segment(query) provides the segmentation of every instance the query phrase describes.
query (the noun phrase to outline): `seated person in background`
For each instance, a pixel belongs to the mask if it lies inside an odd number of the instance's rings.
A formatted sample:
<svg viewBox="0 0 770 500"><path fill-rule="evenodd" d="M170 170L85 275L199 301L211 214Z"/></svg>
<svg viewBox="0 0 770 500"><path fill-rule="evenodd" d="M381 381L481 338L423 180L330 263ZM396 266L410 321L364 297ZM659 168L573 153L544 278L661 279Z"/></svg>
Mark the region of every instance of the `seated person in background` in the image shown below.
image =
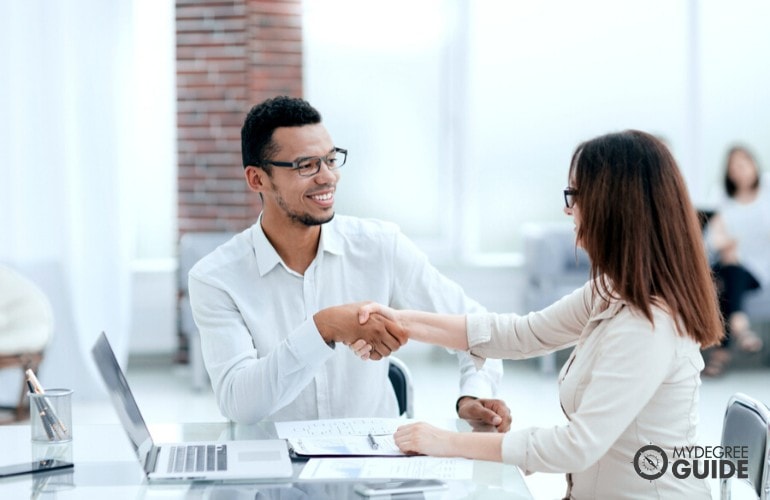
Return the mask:
<svg viewBox="0 0 770 500"><path fill-rule="evenodd" d="M222 414L233 421L250 424L267 418L275 421L354 417L398 417L397 401L388 377L388 360L367 364L347 349L334 348L336 342L349 343L365 336L375 348L373 358L382 359L406 341L401 330L384 321L360 331L356 306L340 306L351 302L375 300L397 307L408 307L448 313L480 312L484 309L465 295L460 287L433 268L424 255L392 223L335 215L334 197L347 151L335 146L317 111L301 98L275 97L251 108L242 127L242 153L246 185L263 199L263 209L256 223L199 261L189 273L189 291L194 318L200 332L203 357ZM460 417L504 432L510 425L510 411L502 401L493 399L503 372L501 361L477 371L468 353L460 353L460 396L455 405Z"/></svg>
<svg viewBox="0 0 770 500"><path fill-rule="evenodd" d="M747 292L770 284L770 193L760 186L761 175L753 154L744 147L737 146L729 149L724 174L724 186L727 197L709 222L706 231L707 244L718 256L718 260L713 266L720 302L720 307L725 323L726 334L720 346L712 350L703 375L716 376L722 374L730 359L729 347L734 339L740 349L749 352L758 352L762 347L762 341L751 329L749 319L744 311L743 302Z"/></svg>
<svg viewBox="0 0 770 500"><path fill-rule="evenodd" d="M693 476L681 480L669 472L652 481L636 472L633 462L640 448L655 443L671 458L675 447L696 445L700 372L704 365L699 348L720 342L722 331L716 293L702 244L700 228L680 171L667 148L656 137L636 130L602 136L579 145L572 158L565 195L566 213L574 218L577 244L585 249L591 260L591 281L543 310L522 316L491 314L448 315L397 310L373 303L361 309L361 322L380 314L401 324L412 339L469 351L482 364L486 358L530 358L575 345L559 376L561 405L569 423L549 428L532 427L501 434L454 433L420 423L400 427L394 436L396 444L405 452L501 461L519 466L526 472L567 472L568 498L711 498L707 481ZM370 347L357 341L350 347L365 358Z"/></svg>

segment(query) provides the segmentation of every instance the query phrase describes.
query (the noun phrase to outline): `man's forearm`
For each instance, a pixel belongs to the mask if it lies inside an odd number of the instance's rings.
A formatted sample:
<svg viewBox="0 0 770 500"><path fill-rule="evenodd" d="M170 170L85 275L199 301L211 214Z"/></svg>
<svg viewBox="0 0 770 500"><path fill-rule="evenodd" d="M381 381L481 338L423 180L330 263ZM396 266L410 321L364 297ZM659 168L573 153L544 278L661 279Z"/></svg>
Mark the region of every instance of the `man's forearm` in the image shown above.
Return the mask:
<svg viewBox="0 0 770 500"><path fill-rule="evenodd" d="M232 420L241 423L254 423L274 413L288 404L291 404L335 352L322 342L311 321L306 321L270 352L259 358L251 356L243 358L232 366L228 362L216 363L209 369L218 403L223 415Z"/></svg>

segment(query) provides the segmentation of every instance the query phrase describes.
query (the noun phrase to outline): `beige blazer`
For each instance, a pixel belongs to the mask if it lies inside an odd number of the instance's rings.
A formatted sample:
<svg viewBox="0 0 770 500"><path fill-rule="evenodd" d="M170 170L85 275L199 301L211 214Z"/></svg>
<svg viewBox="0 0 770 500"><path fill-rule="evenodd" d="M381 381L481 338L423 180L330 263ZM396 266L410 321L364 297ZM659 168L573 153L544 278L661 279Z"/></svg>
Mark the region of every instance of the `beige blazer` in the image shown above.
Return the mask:
<svg viewBox="0 0 770 500"><path fill-rule="evenodd" d="M468 315L467 322L470 351L476 359L495 358L519 359L537 356L574 345L574 350L559 374L560 402L568 421L565 425L548 428L533 427L509 432L502 441L503 462L519 465L525 472L566 472L569 486L567 496L571 498L698 498L711 499L710 489L706 480L675 478L671 472L673 448L697 444L697 432L700 373L704 366L699 344L690 338L678 335L671 315L659 306L653 309L654 324L621 300L606 302L592 292L593 286L589 283L543 310L523 316L490 314ZM638 450L649 443L662 447L669 458L669 468L663 476L652 481L639 477L632 462Z"/></svg>

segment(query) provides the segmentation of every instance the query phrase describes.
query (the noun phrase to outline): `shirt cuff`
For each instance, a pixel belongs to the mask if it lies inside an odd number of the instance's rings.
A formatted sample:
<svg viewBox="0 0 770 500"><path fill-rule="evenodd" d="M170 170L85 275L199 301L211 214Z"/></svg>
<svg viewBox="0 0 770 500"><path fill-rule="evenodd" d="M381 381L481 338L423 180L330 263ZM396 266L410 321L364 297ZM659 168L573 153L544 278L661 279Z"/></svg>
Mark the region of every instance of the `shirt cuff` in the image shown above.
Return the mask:
<svg viewBox="0 0 770 500"><path fill-rule="evenodd" d="M477 370L480 370L484 365L486 358L478 355L474 353L473 347L488 342L491 338L491 328L489 323L486 319L489 314L482 313L466 314L466 325L467 337L469 349L469 353Z"/></svg>
<svg viewBox="0 0 770 500"><path fill-rule="evenodd" d="M464 396L468 396L476 398L493 398L495 395L492 387L492 383L484 374L484 372L477 372L462 382L460 389L460 395L458 399ZM485 360L481 359L480 361L483 366ZM477 360L473 357L474 365Z"/></svg>
<svg viewBox="0 0 770 500"><path fill-rule="evenodd" d="M310 366L321 367L334 353L334 344L328 344L323 340L312 318L305 321L302 325L289 335L287 339L291 352L300 360Z"/></svg>

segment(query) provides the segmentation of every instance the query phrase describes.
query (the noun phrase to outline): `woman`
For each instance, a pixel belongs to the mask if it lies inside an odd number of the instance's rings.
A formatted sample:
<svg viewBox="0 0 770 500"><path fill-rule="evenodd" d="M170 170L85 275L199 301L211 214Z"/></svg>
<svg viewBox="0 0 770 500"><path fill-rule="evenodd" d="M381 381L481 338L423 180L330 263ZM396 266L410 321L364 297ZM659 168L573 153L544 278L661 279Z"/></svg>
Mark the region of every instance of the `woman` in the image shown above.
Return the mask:
<svg viewBox="0 0 770 500"><path fill-rule="evenodd" d="M744 311L743 302L746 294L770 283L770 195L760 189L760 173L756 162L750 151L744 147L736 146L728 151L724 177L724 185L727 198L709 223L707 229L707 241L711 250L719 256L713 267L719 294L721 312L725 320L726 334L721 344L710 353L704 374L710 376L720 376L730 360L730 345L734 339L739 348L748 352L757 352L762 349L763 342L751 329L749 319Z"/></svg>
<svg viewBox="0 0 770 500"><path fill-rule="evenodd" d="M544 310L523 316L490 314L452 316L410 311L398 311L373 303L360 310L361 322L377 312L401 323L411 339L469 351L482 365L486 357L517 359L537 356L570 346L576 346L559 376L561 405L569 423L560 427L523 429L502 434L453 433L422 423L403 426L394 434L397 445L405 452L501 461L522 467L526 472L566 472L569 498L711 498L706 479L676 479L669 470L656 480L641 477L632 463L640 448L654 443L672 458L674 447L696 445L700 378L703 362L699 348L717 343L722 335L721 319L696 214L675 161L665 146L655 137L637 130L602 136L577 146L570 165L565 213L573 217L577 243L586 250L592 261L591 281ZM365 359L369 348L359 341L350 346Z"/></svg>

